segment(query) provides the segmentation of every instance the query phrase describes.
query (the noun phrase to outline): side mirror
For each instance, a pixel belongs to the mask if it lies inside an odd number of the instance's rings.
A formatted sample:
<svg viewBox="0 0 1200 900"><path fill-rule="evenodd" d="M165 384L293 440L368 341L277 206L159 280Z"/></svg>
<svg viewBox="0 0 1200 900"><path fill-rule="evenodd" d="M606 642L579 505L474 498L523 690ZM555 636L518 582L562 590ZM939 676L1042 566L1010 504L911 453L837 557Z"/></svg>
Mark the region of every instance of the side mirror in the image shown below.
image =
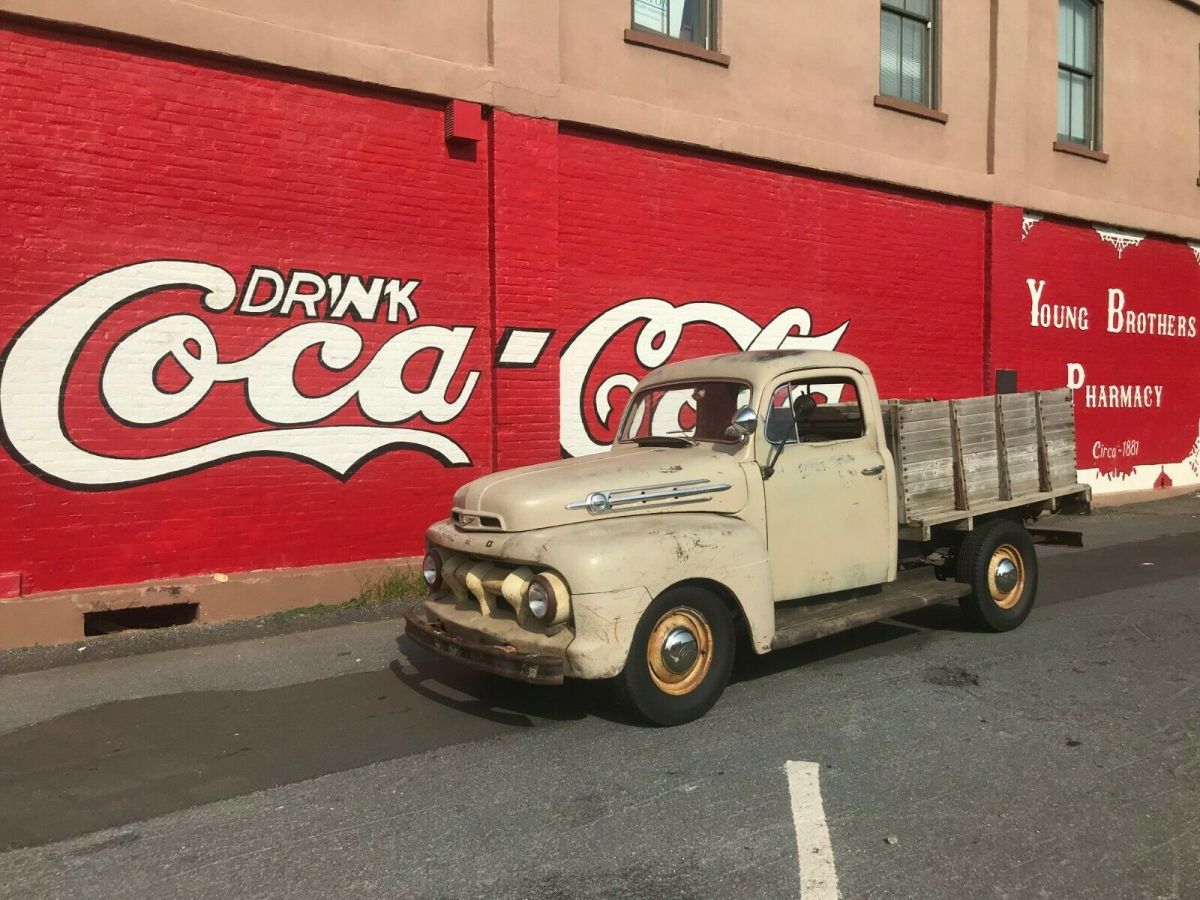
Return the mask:
<svg viewBox="0 0 1200 900"><path fill-rule="evenodd" d="M758 420L756 412L751 406L743 406L737 410L733 417L729 430L730 435L745 438L753 434L757 430Z"/></svg>

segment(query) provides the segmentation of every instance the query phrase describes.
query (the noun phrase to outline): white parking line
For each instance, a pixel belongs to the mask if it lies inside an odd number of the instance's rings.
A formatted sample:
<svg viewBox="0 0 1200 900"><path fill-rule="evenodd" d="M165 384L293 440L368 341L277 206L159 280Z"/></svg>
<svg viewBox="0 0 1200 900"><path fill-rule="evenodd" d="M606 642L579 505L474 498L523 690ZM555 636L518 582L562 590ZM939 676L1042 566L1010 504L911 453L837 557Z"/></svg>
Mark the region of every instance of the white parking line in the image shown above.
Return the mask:
<svg viewBox="0 0 1200 900"><path fill-rule="evenodd" d="M788 761L786 768L796 840L801 890L800 895L804 900L836 900L839 896L831 842L826 822L819 782L820 764L806 761Z"/></svg>

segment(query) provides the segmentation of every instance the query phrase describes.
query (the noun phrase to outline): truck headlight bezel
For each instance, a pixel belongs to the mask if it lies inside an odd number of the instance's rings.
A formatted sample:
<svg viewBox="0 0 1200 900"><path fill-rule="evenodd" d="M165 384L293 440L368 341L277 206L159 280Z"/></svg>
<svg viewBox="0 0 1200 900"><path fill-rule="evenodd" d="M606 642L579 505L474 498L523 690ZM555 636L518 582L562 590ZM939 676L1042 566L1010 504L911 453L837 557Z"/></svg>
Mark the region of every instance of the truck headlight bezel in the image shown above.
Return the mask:
<svg viewBox="0 0 1200 900"><path fill-rule="evenodd" d="M525 592L524 604L525 609L531 619L544 626L551 626L561 624L566 621L569 615L569 592L561 578L551 572L543 572L532 578Z"/></svg>
<svg viewBox="0 0 1200 900"><path fill-rule="evenodd" d="M424 556L422 564L422 576L429 590L438 590L443 584L443 562L440 555L434 549L429 548Z"/></svg>
<svg viewBox="0 0 1200 900"><path fill-rule="evenodd" d="M557 602L554 592L553 587L544 576L539 575L532 579L526 593L526 602L531 616L538 621L543 623L553 620L557 611Z"/></svg>

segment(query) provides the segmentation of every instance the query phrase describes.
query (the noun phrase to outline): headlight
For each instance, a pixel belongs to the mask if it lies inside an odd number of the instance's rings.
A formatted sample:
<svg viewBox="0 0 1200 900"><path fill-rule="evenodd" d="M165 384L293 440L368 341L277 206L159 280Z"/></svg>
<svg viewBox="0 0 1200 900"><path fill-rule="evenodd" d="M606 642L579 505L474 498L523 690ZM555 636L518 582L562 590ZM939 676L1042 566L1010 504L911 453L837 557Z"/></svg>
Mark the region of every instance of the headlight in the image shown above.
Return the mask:
<svg viewBox="0 0 1200 900"><path fill-rule="evenodd" d="M546 621L554 618L556 604L552 588L548 585L543 577L537 576L530 585L527 594L528 609L532 616L540 621Z"/></svg>
<svg viewBox="0 0 1200 900"><path fill-rule="evenodd" d="M569 615L569 593L565 584L557 575L548 572L537 575L530 583L525 598L525 607L529 615L543 625L554 625L564 623Z"/></svg>
<svg viewBox="0 0 1200 900"><path fill-rule="evenodd" d="M423 578L430 589L436 589L441 586L442 578L442 561L439 555L433 550L429 550L424 557L422 570Z"/></svg>

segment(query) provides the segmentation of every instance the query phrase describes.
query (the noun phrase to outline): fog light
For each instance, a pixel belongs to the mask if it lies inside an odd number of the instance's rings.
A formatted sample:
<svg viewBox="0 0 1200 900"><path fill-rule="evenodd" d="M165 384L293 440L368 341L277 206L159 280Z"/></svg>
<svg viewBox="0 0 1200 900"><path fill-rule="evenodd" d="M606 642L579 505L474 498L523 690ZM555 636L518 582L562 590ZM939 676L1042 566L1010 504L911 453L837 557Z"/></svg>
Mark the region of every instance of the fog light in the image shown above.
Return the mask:
<svg viewBox="0 0 1200 900"><path fill-rule="evenodd" d="M422 571L423 578L430 589L437 589L442 584L442 560L438 554L431 550L424 555Z"/></svg>

